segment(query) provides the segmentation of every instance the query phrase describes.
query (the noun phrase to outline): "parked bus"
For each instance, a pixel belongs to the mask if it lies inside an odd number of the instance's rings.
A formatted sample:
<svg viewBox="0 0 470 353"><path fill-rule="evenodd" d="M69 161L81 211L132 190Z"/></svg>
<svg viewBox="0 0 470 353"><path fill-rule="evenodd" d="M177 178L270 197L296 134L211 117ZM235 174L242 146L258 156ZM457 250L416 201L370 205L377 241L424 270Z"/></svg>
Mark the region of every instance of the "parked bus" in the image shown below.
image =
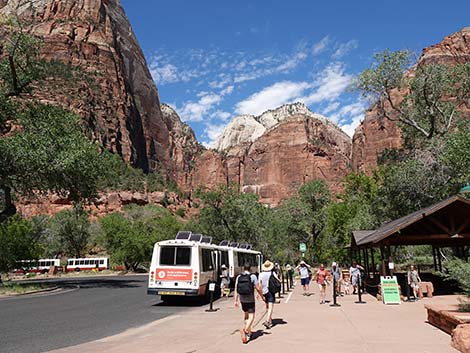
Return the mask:
<svg viewBox="0 0 470 353"><path fill-rule="evenodd" d="M161 296L162 300L178 296L192 296L207 297L209 293L209 283L214 282L220 286L221 265L226 265L229 269L230 275L232 279L241 272L242 261L246 261L252 264L252 273L259 273L262 260L262 253L249 249L249 245L240 246L234 243L217 245L211 244L211 238L185 231L177 233L176 239L163 241L156 243L153 252L149 274L148 294Z"/></svg>
<svg viewBox="0 0 470 353"><path fill-rule="evenodd" d="M74 271L78 272L84 270L91 270L96 269L101 270L105 270L109 268L109 258L70 258L67 262L66 271Z"/></svg>
<svg viewBox="0 0 470 353"><path fill-rule="evenodd" d="M60 267L60 259L40 259L38 260L23 260L17 261L17 266L15 270L16 273L26 273L30 272L41 273L47 273L52 266Z"/></svg>

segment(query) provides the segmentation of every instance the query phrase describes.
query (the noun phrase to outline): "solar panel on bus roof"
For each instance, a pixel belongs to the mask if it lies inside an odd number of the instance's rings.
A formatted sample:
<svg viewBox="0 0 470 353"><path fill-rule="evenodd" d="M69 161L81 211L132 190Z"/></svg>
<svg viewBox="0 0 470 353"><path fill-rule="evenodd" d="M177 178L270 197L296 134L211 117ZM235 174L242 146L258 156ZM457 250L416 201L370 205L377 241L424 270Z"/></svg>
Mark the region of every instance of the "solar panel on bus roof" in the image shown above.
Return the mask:
<svg viewBox="0 0 470 353"><path fill-rule="evenodd" d="M219 245L220 246L228 246L230 245L230 241L226 240L224 240L220 242Z"/></svg>
<svg viewBox="0 0 470 353"><path fill-rule="evenodd" d="M203 237L202 234L191 234L189 238L190 241L194 241L198 242L201 241L202 237Z"/></svg>
<svg viewBox="0 0 470 353"><path fill-rule="evenodd" d="M239 245L239 243L237 242L231 242L229 246L232 247L238 247Z"/></svg>
<svg viewBox="0 0 470 353"><path fill-rule="evenodd" d="M175 239L178 240L188 240L191 236L192 232L190 231L179 231L177 234Z"/></svg>
<svg viewBox="0 0 470 353"><path fill-rule="evenodd" d="M212 243L212 237L208 236L202 236L201 240L200 241L201 243L205 243L210 244Z"/></svg>

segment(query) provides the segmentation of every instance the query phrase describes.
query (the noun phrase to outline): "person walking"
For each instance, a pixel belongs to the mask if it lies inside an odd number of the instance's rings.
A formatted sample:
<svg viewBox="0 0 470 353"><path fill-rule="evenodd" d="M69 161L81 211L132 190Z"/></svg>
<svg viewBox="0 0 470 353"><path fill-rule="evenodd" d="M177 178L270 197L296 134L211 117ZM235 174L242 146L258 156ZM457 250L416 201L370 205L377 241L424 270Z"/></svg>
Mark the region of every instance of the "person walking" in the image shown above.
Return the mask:
<svg viewBox="0 0 470 353"><path fill-rule="evenodd" d="M250 336L252 332L252 327L255 315L255 298L254 291L256 290L260 297L264 299L261 287L255 274L250 273L251 265L248 263L244 263L244 272L238 276L237 276L235 284L235 292L234 297L235 307L241 306L244 316L244 327L240 331L242 341L245 345L250 340Z"/></svg>
<svg viewBox="0 0 470 353"><path fill-rule="evenodd" d="M360 270L364 270L364 268L358 264L354 259L350 268L349 270L351 283L353 286L353 294L356 294L356 290L358 289L358 285L360 284L361 274Z"/></svg>
<svg viewBox="0 0 470 353"><path fill-rule="evenodd" d="M342 278L342 273L341 269L336 262L333 262L332 265L331 270L331 274L333 278L336 283L336 287L335 288L337 295L343 296L343 293L341 292Z"/></svg>
<svg viewBox="0 0 470 353"><path fill-rule="evenodd" d="M222 297L229 296L230 291L229 286L230 282L228 270L226 265L224 264L222 264L221 269L221 273L220 277L221 279L221 283L220 288L221 286L221 291Z"/></svg>
<svg viewBox="0 0 470 353"><path fill-rule="evenodd" d="M324 264L320 264L320 266L316 273L316 281L319 287L320 293L320 304L321 304L325 303L326 293L327 278L329 277L329 272L325 268Z"/></svg>
<svg viewBox="0 0 470 353"><path fill-rule="evenodd" d="M276 290L277 290L276 286L280 286L280 281L275 271L274 272L275 265L270 261L268 260L263 263L262 267L262 271L259 276L259 281L261 285L262 291L266 305L267 315L267 320L262 324L269 330L273 325L272 321L272 317L275 300Z"/></svg>
<svg viewBox="0 0 470 353"><path fill-rule="evenodd" d="M411 265L407 274L408 284L413 290L414 299L419 300L419 284L421 281L418 271L415 269L414 265Z"/></svg>
<svg viewBox="0 0 470 353"><path fill-rule="evenodd" d="M293 278L294 274L294 270L292 266L289 264L286 265L286 270L289 283L290 288L292 288L294 287Z"/></svg>
<svg viewBox="0 0 470 353"><path fill-rule="evenodd" d="M304 289L303 295L306 296L310 295L309 290L309 286L310 280L309 269L312 267L303 261L301 261L299 265L295 268L300 272L301 282L302 287L303 285L303 291Z"/></svg>

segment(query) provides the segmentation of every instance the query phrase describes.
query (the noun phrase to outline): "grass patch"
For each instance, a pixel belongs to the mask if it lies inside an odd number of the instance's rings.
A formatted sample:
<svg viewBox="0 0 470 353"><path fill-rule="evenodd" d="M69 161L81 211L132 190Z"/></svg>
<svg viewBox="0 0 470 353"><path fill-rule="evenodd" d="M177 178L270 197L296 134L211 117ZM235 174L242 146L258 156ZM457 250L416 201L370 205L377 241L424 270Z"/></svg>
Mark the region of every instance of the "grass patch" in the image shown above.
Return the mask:
<svg viewBox="0 0 470 353"><path fill-rule="evenodd" d="M4 285L0 287L0 295L9 295L22 294L34 291L42 290L51 288L51 285L47 284L28 284L8 283L4 283Z"/></svg>

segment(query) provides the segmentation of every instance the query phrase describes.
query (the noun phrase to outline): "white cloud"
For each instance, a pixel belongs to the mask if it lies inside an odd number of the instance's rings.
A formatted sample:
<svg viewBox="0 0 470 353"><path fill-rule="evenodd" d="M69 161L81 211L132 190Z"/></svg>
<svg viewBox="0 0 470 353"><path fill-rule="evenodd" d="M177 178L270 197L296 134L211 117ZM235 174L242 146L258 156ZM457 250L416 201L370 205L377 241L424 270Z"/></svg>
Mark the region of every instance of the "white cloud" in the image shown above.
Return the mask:
<svg viewBox="0 0 470 353"><path fill-rule="evenodd" d="M363 120L364 116L361 114L362 115L358 115L351 118L350 122L346 124L340 125L340 128L347 134L351 137L353 137L355 129L361 122Z"/></svg>
<svg viewBox="0 0 470 353"><path fill-rule="evenodd" d="M325 51L327 47L330 42L330 38L328 34L327 36L323 37L320 41L314 44L312 50L312 54L315 56L320 54Z"/></svg>
<svg viewBox="0 0 470 353"><path fill-rule="evenodd" d="M284 63L276 67L275 71L278 72L290 72L296 68L297 68L299 64L303 62L307 57L307 54L304 52L298 52L291 58Z"/></svg>
<svg viewBox="0 0 470 353"><path fill-rule="evenodd" d="M206 140L202 142L203 145L208 148L212 146L213 144L219 137L223 132L225 128L225 124L216 124L208 123L205 125L204 134L205 134L207 138Z"/></svg>
<svg viewBox="0 0 470 353"><path fill-rule="evenodd" d="M258 115L267 110L281 105L296 100L310 85L306 82L301 82L281 81L269 86L258 92L253 94L245 100L237 103L235 110L237 114L247 114Z"/></svg>
<svg viewBox="0 0 470 353"><path fill-rule="evenodd" d="M224 121L226 121L233 115L228 112L220 110L218 110L211 114L211 118L218 119Z"/></svg>
<svg viewBox="0 0 470 353"><path fill-rule="evenodd" d="M345 74L344 66L340 63L333 63L328 66L320 73L320 77L314 83L315 90L301 99L306 105L308 105L325 101L331 101L337 99L347 88L351 82L352 76L346 73Z"/></svg>
<svg viewBox="0 0 470 353"><path fill-rule="evenodd" d="M323 108L322 114L325 115L326 115L336 110L340 105L340 103L338 102L331 102L324 110Z"/></svg>
<svg viewBox="0 0 470 353"><path fill-rule="evenodd" d="M351 51L357 48L358 46L358 41L356 40L351 40L347 42L339 44L339 45L334 53L333 52L332 58L337 59L341 58L342 57Z"/></svg>
<svg viewBox="0 0 470 353"><path fill-rule="evenodd" d="M231 94L234 90L234 86L229 86L217 93L204 91L197 92L196 96L200 99L197 101L189 101L185 102L180 110L181 114L180 113L181 118L185 121L199 122L205 119L216 118L224 120L228 118L226 114L231 114L219 110L214 112L214 110L222 101L224 96Z"/></svg>
<svg viewBox="0 0 470 353"><path fill-rule="evenodd" d="M227 86L226 88L222 90L220 94L224 96L225 95L231 94L233 92L234 88L233 84L232 86Z"/></svg>
<svg viewBox="0 0 470 353"><path fill-rule="evenodd" d="M185 121L194 121L192 122L202 121L205 115L206 115L216 106L221 102L222 96L217 94L204 92L198 95L199 99L197 102L192 101L186 102L181 109L181 118Z"/></svg>

